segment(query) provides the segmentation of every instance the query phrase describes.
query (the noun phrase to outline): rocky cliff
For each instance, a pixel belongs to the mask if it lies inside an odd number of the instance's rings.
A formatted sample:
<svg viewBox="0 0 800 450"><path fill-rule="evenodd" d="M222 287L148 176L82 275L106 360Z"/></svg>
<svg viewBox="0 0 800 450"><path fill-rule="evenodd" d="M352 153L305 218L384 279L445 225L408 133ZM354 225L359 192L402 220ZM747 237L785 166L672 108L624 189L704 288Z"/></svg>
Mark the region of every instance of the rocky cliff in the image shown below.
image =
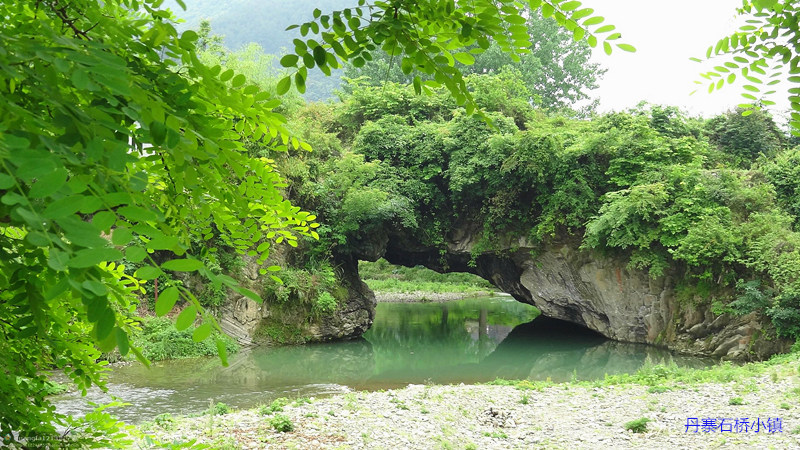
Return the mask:
<svg viewBox="0 0 800 450"><path fill-rule="evenodd" d="M775 338L768 320L754 313L744 316L718 315L712 314L710 302L697 299L679 302L674 288L681 277L675 270L655 279L645 271L630 268L624 258L607 256L579 249L579 239L569 239L553 242L541 248L522 240L507 243L498 250L480 252L473 258L479 232L464 227L448 236L447 250L444 254L421 245L411 236L390 232L377 242L388 242L382 256L394 264L409 265L421 264L438 271L461 271L474 273L486 279L519 301L534 305L546 316L564 320L584 326L614 340L658 345L685 352L733 360L761 359L788 349L789 342ZM362 255L366 260L377 255L372 248L369 254Z"/></svg>
<svg viewBox="0 0 800 450"><path fill-rule="evenodd" d="M337 261L348 295L332 315L309 319L309 312L301 308L277 309L266 303L261 305L243 297L228 302L221 315L223 328L243 343L297 343L358 337L371 326L374 316L375 296L358 277L357 264L358 259L374 261L382 257L395 264L411 266L422 265L440 272L453 271L474 273L486 279L519 301L534 305L546 316L567 321L584 326L614 340L657 345L689 353L736 360L761 359L788 349L788 342L776 338L768 322L755 313L739 317L712 314L709 301L694 300L678 301L675 288L681 277L675 270L655 279L645 271L630 268L625 258L606 256L580 249L578 239L563 239L540 248L522 240L507 243L497 250L479 252L474 255L479 233L469 227L453 231L447 238L446 252L423 245L412 235L388 229L360 242L358 253L341 257ZM258 277L255 272L249 275L254 281Z"/></svg>
<svg viewBox="0 0 800 450"><path fill-rule="evenodd" d="M373 321L375 312L375 297L371 290L358 278L357 260L350 258L342 258L336 261L338 268L338 279L344 288L345 295L338 300L336 309L330 314L315 314L309 306L300 302L288 302L280 306L268 301L259 303L240 295L231 296L218 313L220 324L224 331L243 345L274 344L297 344L358 337L368 330ZM257 265L251 261L246 265L243 283L257 291L260 278ZM277 263L285 263L285 258L279 257Z"/></svg>

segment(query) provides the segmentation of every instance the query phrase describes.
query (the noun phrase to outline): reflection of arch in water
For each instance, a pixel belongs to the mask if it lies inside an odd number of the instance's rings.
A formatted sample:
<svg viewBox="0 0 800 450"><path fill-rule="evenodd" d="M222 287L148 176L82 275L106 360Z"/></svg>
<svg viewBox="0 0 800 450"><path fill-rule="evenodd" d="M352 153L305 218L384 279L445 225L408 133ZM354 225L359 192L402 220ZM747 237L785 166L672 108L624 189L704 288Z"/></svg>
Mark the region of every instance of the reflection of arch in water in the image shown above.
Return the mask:
<svg viewBox="0 0 800 450"><path fill-rule="evenodd" d="M581 379L602 379L606 374L631 373L642 367L646 361L657 362L674 362L680 365L702 366L707 363L697 358L676 355L668 350L643 344L627 343L609 340L589 329L564 321L544 317L540 317L533 321L516 327L494 352L478 364L483 367L479 369L497 373L497 377L542 380L550 378L554 381L566 381L574 377Z"/></svg>
<svg viewBox="0 0 800 450"><path fill-rule="evenodd" d="M572 323L540 316L533 321L516 326L499 344L492 343L493 350L478 362L424 367L417 370L394 370L378 374L372 381L392 382L397 384L428 381L442 383L491 381L497 378L566 381L574 377L581 379L601 379L607 374L636 372L648 360L655 362L675 362L679 364L701 366L705 363L697 358L676 356L667 350L641 344L635 344L612 341L588 329Z"/></svg>

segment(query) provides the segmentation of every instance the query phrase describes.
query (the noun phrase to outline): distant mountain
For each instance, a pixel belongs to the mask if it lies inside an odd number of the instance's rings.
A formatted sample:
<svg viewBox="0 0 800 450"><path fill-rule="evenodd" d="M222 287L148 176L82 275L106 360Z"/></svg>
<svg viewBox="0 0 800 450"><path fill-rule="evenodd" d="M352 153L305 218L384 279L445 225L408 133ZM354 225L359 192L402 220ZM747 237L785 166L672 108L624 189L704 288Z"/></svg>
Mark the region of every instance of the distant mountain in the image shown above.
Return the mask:
<svg viewBox="0 0 800 450"><path fill-rule="evenodd" d="M285 31L288 26L309 21L313 18L313 12L316 7L326 13L357 5L357 0L186 0L187 10L182 10L174 0L166 0L164 6L172 10L177 16L186 22L179 27L185 29L196 29L202 19L210 20L213 34L223 35L226 47L235 50L248 43L255 42L261 45L266 53L279 55L286 49L293 49L292 39L299 37L299 30ZM326 77L317 71L313 71L308 82L307 100L319 100L331 97L334 89L339 85L339 74L335 73L330 77Z"/></svg>

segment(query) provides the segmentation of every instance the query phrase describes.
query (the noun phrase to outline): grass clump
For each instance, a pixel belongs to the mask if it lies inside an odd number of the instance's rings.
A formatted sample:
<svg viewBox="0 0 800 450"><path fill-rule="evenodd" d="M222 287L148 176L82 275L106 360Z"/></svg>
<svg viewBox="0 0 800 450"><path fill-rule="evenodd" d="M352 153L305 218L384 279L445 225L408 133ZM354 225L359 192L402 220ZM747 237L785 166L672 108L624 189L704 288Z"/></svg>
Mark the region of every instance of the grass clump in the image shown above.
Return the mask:
<svg viewBox="0 0 800 450"><path fill-rule="evenodd" d="M643 433L647 431L647 423L652 420L646 417L643 417L638 419L627 422L624 426L625 429L634 433Z"/></svg>
<svg viewBox="0 0 800 450"><path fill-rule="evenodd" d="M734 398L730 398L728 404L731 405L743 405L744 403L744 401L742 397L732 397Z"/></svg>
<svg viewBox="0 0 800 450"><path fill-rule="evenodd" d="M496 431L492 432L484 432L484 436L499 439L507 439L509 436L505 433L501 431Z"/></svg>
<svg viewBox="0 0 800 450"><path fill-rule="evenodd" d="M648 388L647 392L650 393L663 393L671 390L672 389L666 386L656 385L657 386L652 386Z"/></svg>
<svg viewBox="0 0 800 450"><path fill-rule="evenodd" d="M262 405L259 409L259 413L262 415L268 415L272 414L276 412L282 412L284 406L288 405L289 401L286 397L281 397L276 399L269 405Z"/></svg>
<svg viewBox="0 0 800 450"><path fill-rule="evenodd" d="M283 432L289 432L294 430L294 426L288 416L281 414L277 414L272 418L270 420L270 424L276 431Z"/></svg>
<svg viewBox="0 0 800 450"><path fill-rule="evenodd" d="M159 426L162 429L167 430L171 430L175 422L175 420L170 413L163 413L155 417L153 421L155 425Z"/></svg>
<svg viewBox="0 0 800 450"><path fill-rule="evenodd" d="M204 412L206 413L204 414L216 416L219 415L224 415L230 413L231 411L230 407L226 404L221 402L216 403L218 404L212 406Z"/></svg>

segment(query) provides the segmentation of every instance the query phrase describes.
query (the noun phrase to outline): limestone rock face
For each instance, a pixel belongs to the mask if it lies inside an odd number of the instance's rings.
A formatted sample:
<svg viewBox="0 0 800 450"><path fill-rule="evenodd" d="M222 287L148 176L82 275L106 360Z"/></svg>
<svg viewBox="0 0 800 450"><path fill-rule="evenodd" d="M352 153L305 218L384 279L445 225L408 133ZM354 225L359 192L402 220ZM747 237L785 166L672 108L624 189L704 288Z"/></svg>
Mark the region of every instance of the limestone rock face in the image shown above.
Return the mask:
<svg viewBox="0 0 800 450"><path fill-rule="evenodd" d="M443 254L437 249L422 245L416 236L396 230L383 230L357 247L363 250L356 254L340 256L336 262L342 273L349 295L333 315L308 320L308 311L276 310L243 297L228 302L222 311L221 320L222 328L245 344L264 342L296 343L358 337L372 325L375 312L375 296L358 276L358 260L376 260L382 256L394 264L410 266L422 265L439 272L471 272L484 278L519 301L534 305L546 316L579 324L617 341L652 344L694 354L734 360L759 359L788 350L789 342L775 338L768 320L754 313L740 317L713 314L708 302L679 302L674 291L681 274L668 271L662 277L652 278L646 271L629 268L626 260L580 249L579 239L565 239L540 248L522 239L500 245L500 250L484 251L473 255L480 231L467 225L452 232L446 237L447 251Z"/></svg>
<svg viewBox="0 0 800 450"><path fill-rule="evenodd" d="M357 260L348 259L338 262L343 274L342 281L347 290L347 298L340 302L335 311L328 315L315 315L310 312L307 306L291 303L277 307L266 302L260 304L246 297L238 295L228 299L218 313L220 325L224 331L235 339L242 345L248 346L262 344L297 344L359 337L370 328L374 319L375 311L375 297L371 290L358 277ZM244 272L249 274L251 266L256 266L249 260ZM253 276L252 281L256 281L258 277L256 269Z"/></svg>
<svg viewBox="0 0 800 450"><path fill-rule="evenodd" d="M384 257L391 263L407 265L421 264L438 271L460 271L476 273L522 302L534 305L546 316L579 324L614 340L659 345L690 353L737 360L761 359L788 349L789 342L775 338L764 338L772 333L768 321L755 313L740 317L713 315L708 304L682 304L675 296L675 284L680 281L678 273L669 273L654 279L646 271L629 268L626 260L579 249L579 241L569 239L538 248L522 240L505 244L503 250L480 253L470 265L476 234L465 228L450 235L447 254L443 255L419 245L407 236L391 236Z"/></svg>

